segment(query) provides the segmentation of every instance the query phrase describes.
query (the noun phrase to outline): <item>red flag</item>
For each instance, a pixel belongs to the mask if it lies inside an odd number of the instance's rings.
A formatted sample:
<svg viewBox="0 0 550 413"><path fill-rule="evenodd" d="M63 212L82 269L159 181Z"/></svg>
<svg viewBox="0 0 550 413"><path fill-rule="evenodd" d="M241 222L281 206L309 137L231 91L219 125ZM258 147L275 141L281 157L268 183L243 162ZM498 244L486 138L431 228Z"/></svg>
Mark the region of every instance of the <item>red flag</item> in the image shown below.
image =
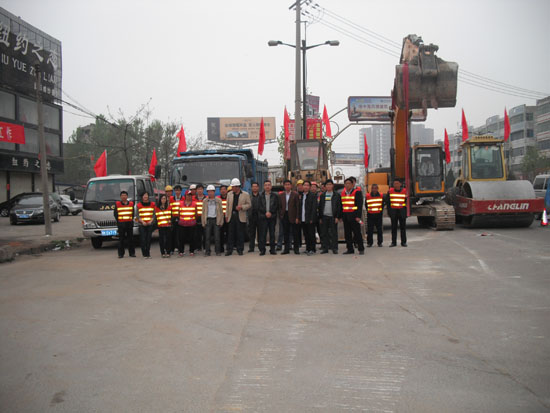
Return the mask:
<svg viewBox="0 0 550 413"><path fill-rule="evenodd" d="M104 150L104 151L98 159L94 166L94 171L97 177L107 176L107 165L106 150Z"/></svg>
<svg viewBox="0 0 550 413"><path fill-rule="evenodd" d="M153 152L151 159L149 170L149 173L152 177L151 181L155 181L154 175L155 177L155 171L157 164L156 149L154 149Z"/></svg>
<svg viewBox="0 0 550 413"><path fill-rule="evenodd" d="M285 136L284 147L285 153L284 158L286 159L290 159L290 147L289 142L290 136L290 132L289 128L290 120L286 107L285 106L284 113L284 138Z"/></svg>
<svg viewBox="0 0 550 413"><path fill-rule="evenodd" d="M177 156L179 156L181 152L186 152L187 150L186 140L184 130L182 125L181 128L179 132L178 132L176 136L179 138L179 142L177 152Z"/></svg>
<svg viewBox="0 0 550 413"><path fill-rule="evenodd" d="M366 134L364 134L364 163L365 169L368 169L369 161L368 143L367 142Z"/></svg>
<svg viewBox="0 0 550 413"><path fill-rule="evenodd" d="M468 126L464 112L463 108L462 111L462 141L464 141L468 139Z"/></svg>
<svg viewBox="0 0 550 413"><path fill-rule="evenodd" d="M504 141L507 141L510 135L511 131L510 122L507 112L507 111L505 107L504 118Z"/></svg>
<svg viewBox="0 0 550 413"><path fill-rule="evenodd" d="M446 128L445 129L444 141L445 157L446 163L449 164L451 160L449 145L449 139L448 134Z"/></svg>
<svg viewBox="0 0 550 413"><path fill-rule="evenodd" d="M259 137L258 152L259 155L263 155L265 140L266 140L264 122L263 118L262 116L260 127Z"/></svg>
<svg viewBox="0 0 550 413"><path fill-rule="evenodd" d="M327 105L324 105L323 116L323 121L325 125L325 134L326 136L331 138L332 136L330 122L327 111L326 106Z"/></svg>

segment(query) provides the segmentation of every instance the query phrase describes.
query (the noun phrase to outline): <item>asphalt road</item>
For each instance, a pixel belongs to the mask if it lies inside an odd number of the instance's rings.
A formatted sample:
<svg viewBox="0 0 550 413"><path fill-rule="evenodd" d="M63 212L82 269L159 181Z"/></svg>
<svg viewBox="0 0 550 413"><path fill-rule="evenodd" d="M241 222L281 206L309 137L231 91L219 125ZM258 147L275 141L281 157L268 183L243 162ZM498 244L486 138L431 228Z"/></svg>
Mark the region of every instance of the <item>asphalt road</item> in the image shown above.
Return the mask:
<svg viewBox="0 0 550 413"><path fill-rule="evenodd" d="M0 267L0 410L16 412L209 412L227 411L272 412L538 412L550 410L550 230L533 225L530 229L457 230L450 232L437 232L414 227L409 230L409 248L369 248L365 256L257 256L161 258L156 242L152 249L154 259L131 258L117 259L114 245L95 251L88 244L75 250L46 253L38 257L24 257Z"/></svg>

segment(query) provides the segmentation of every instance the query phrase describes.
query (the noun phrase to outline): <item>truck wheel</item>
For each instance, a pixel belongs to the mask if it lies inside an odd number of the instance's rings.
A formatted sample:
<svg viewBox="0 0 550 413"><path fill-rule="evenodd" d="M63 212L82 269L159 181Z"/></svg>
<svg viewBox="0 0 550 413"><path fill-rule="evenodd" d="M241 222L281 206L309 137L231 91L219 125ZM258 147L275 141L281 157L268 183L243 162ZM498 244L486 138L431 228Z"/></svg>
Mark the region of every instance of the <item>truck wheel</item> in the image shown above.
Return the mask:
<svg viewBox="0 0 550 413"><path fill-rule="evenodd" d="M103 241L102 239L98 237L93 237L95 238L91 238L91 242L94 249L100 249L102 246Z"/></svg>
<svg viewBox="0 0 550 413"><path fill-rule="evenodd" d="M75 211L71 213L73 214L71 215L75 216L79 214L79 211Z"/></svg>

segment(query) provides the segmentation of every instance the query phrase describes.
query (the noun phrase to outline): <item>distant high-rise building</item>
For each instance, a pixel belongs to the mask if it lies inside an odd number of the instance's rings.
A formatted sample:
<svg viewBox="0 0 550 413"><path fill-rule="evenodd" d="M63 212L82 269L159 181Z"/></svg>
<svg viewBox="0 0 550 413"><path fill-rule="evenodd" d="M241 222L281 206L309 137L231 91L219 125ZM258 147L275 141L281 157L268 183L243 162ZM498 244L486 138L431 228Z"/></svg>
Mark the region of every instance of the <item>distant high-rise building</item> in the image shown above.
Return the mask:
<svg viewBox="0 0 550 413"><path fill-rule="evenodd" d="M364 154L364 135L366 134L367 138L367 142L369 149L370 160L369 165L369 169L384 168L390 166L391 131L390 125L378 125L365 128L359 129L359 152Z"/></svg>
<svg viewBox="0 0 550 413"><path fill-rule="evenodd" d="M543 99L537 100L535 112L535 136L538 149L543 156L550 157L550 96Z"/></svg>
<svg viewBox="0 0 550 413"><path fill-rule="evenodd" d="M424 124L416 124L412 123L411 126L411 132L410 130L411 138L410 140L412 145L417 143L423 145L434 144L434 130L430 128L426 128Z"/></svg>

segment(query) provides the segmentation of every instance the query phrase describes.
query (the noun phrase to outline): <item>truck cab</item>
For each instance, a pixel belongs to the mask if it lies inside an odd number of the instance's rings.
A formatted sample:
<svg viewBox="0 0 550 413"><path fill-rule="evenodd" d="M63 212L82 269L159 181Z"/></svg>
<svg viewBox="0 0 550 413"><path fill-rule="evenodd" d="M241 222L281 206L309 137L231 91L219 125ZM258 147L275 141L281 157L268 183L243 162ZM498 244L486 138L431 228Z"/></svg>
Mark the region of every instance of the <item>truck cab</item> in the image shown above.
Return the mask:
<svg viewBox="0 0 550 413"><path fill-rule="evenodd" d="M103 242L111 240L118 237L117 224L114 215L115 203L120 200L120 192L124 191L128 192L128 200L133 201L135 206L141 200L141 196L146 192L149 192L151 201L157 203L157 192L155 183L150 176L142 175L110 175L103 177L98 177L90 179L87 184L83 202L82 219L83 233L84 237L91 239L92 245L96 249L101 248ZM133 231L135 236L139 235L137 223L135 221ZM137 215L137 207L134 214Z"/></svg>

